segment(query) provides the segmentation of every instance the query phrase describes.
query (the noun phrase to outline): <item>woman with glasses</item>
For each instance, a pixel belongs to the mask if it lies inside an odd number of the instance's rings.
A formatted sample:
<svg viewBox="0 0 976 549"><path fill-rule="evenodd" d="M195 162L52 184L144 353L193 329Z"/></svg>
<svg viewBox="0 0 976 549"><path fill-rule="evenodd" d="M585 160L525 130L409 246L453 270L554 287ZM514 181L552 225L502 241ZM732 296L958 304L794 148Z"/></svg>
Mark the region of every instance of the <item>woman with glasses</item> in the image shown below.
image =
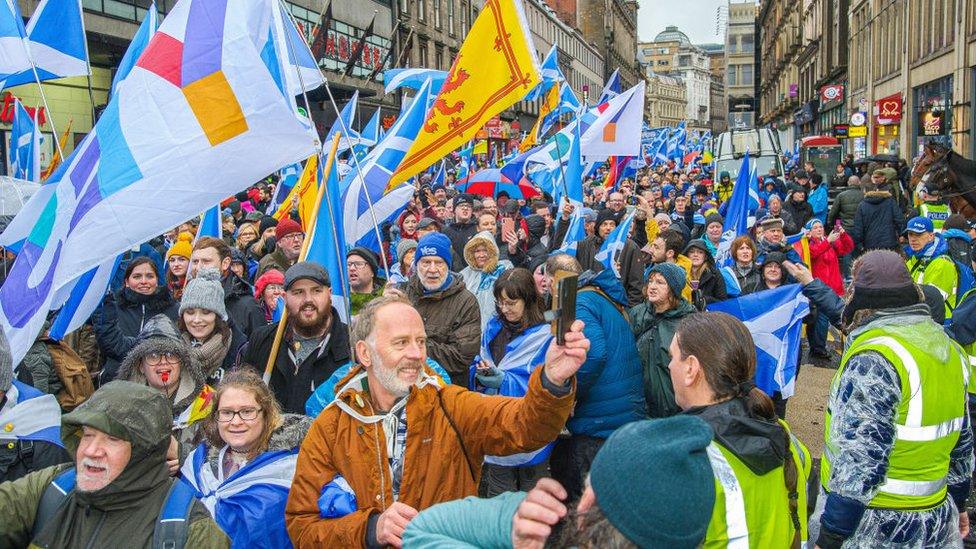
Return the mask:
<svg viewBox="0 0 976 549"><path fill-rule="evenodd" d="M209 410L209 396L213 391L205 382L206 377L198 361L194 358L190 348L182 339L174 323L165 315L157 315L148 320L136 339L136 344L126 356L119 369L119 379L146 385L162 392L170 399L174 418L173 433L178 443L178 455L181 461L198 441L197 432L200 420L205 418Z"/></svg>
<svg viewBox="0 0 976 549"><path fill-rule="evenodd" d="M227 373L215 391L211 413L203 423L204 442L197 447L182 467L180 480L189 485L230 539L232 547L292 548L285 526L284 511L295 468L299 447L313 421L310 417L294 414L283 414L273 395L259 375L248 369Z"/></svg>
<svg viewBox="0 0 976 549"><path fill-rule="evenodd" d="M552 338L549 326L544 320L542 298L537 291L532 273L524 268L515 268L502 273L495 282L493 291L496 313L490 318L482 335L480 352L471 367L472 380L469 385L479 392L521 398L526 393L530 375L542 363ZM492 497L507 491L530 490L540 478L548 476L548 463L552 443L536 451L508 456L486 456L479 493L483 497Z"/></svg>
<svg viewBox="0 0 976 549"><path fill-rule="evenodd" d="M255 282L255 298L264 314L265 321L269 324L276 320L276 317L281 316L277 310L279 296L283 299L284 293L284 273L276 269L271 269L259 277Z"/></svg>
<svg viewBox="0 0 976 549"><path fill-rule="evenodd" d="M155 315L163 314L175 322L177 317L178 305L165 285L160 283L160 277L155 263L148 257L143 256L130 261L124 273L124 287L118 291L107 295L102 304L93 315L92 322L97 341L104 360L99 377L99 383L104 384L116 378L119 369L119 365L134 346L137 338L147 321Z"/></svg>

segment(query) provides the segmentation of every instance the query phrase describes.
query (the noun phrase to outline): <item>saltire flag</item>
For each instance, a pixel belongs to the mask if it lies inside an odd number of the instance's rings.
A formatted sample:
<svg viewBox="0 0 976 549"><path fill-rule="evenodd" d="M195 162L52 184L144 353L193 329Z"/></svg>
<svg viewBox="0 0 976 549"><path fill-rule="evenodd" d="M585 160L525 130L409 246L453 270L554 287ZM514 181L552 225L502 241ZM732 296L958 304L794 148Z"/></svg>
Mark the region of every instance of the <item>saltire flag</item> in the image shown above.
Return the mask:
<svg viewBox="0 0 976 549"><path fill-rule="evenodd" d="M302 165L299 163L292 163L279 170L279 181L276 186L274 195L271 200L265 213L270 216L277 211L283 200L289 194L296 184L302 172Z"/></svg>
<svg viewBox="0 0 976 549"><path fill-rule="evenodd" d="M353 94L349 101L345 104L339 115L332 125L323 142L329 144L336 133L341 133L339 147L337 152L341 152L347 150L357 144L371 145L368 143L360 143L359 136L353 129L353 122L357 111L359 90L357 89Z"/></svg>
<svg viewBox="0 0 976 549"><path fill-rule="evenodd" d="M64 449L64 444L60 436L61 410L55 395L44 393L14 378L10 387L5 393L6 403L0 410L0 425L5 426L0 431L0 441L5 445L12 444L16 445L16 441L45 441Z"/></svg>
<svg viewBox="0 0 976 549"><path fill-rule="evenodd" d="M27 33L19 9L18 0L3 0L0 4L0 81L31 67L31 60L27 49L26 40Z"/></svg>
<svg viewBox="0 0 976 549"><path fill-rule="evenodd" d="M202 214L200 224L195 237L195 240L205 237L211 237L221 239L223 238L223 233L221 219L221 210L219 204L208 209Z"/></svg>
<svg viewBox="0 0 976 549"><path fill-rule="evenodd" d="M10 133L10 143L9 147L11 158L11 173L13 177L29 181L39 182L41 174L40 163L40 152L41 133L37 118L38 109L34 110L33 116L29 114L19 99L15 99L14 116Z"/></svg>
<svg viewBox="0 0 976 549"><path fill-rule="evenodd" d="M667 150L666 155L669 160L681 161L684 155L685 146L687 138L686 122L682 120L672 132L667 143Z"/></svg>
<svg viewBox="0 0 976 549"><path fill-rule="evenodd" d="M81 0L41 0L26 26L26 31L28 51L36 67L37 79L29 62L0 82L0 88L7 88L23 84L75 76L85 76L90 74Z"/></svg>
<svg viewBox="0 0 976 549"><path fill-rule="evenodd" d="M589 159L604 159L612 155L627 156L635 156L640 155L641 129L644 106L645 83L643 79L638 85L596 107L598 117L581 135L581 153Z"/></svg>
<svg viewBox="0 0 976 549"><path fill-rule="evenodd" d="M583 208L578 204L570 215L569 224L563 242L556 252L569 254L575 256L578 244L578 242L586 238L585 225L585 219L583 216Z"/></svg>
<svg viewBox="0 0 976 549"><path fill-rule="evenodd" d="M110 259L84 273L73 286L67 299L58 312L49 329L48 336L57 341L62 340L65 335L76 330L86 323L92 314L101 304L119 267L123 254Z"/></svg>
<svg viewBox="0 0 976 549"><path fill-rule="evenodd" d="M798 283L785 286L707 305L707 311L723 312L738 318L746 325L752 335L756 350L756 362L755 385L769 395L779 392L784 399L794 395L803 319L809 312L809 301L801 292L802 288Z"/></svg>
<svg viewBox="0 0 976 549"><path fill-rule="evenodd" d="M283 38L269 43L274 49L274 56L281 61L285 68L281 75L280 84L286 90L285 94L292 98L319 87L326 81L305 39L296 25L295 21L282 3L273 14L274 35ZM266 57L270 52L261 52Z"/></svg>
<svg viewBox="0 0 976 549"><path fill-rule="evenodd" d="M472 157L474 149L474 143L469 142L467 146L463 147L458 151L459 157L459 162L456 175L456 180L460 181L468 177L472 173L471 166Z"/></svg>
<svg viewBox="0 0 976 549"><path fill-rule="evenodd" d="M742 161L732 193L728 201L724 216L723 232L716 253L715 261L717 266L722 267L731 264L734 260L730 252L731 243L736 237L746 234L749 228L750 184L750 158L747 150Z"/></svg>
<svg viewBox="0 0 976 549"><path fill-rule="evenodd" d="M446 160L442 160L439 166L439 168L434 175L431 180L431 187L439 186L443 186L445 184L446 174L446 169L445 164Z"/></svg>
<svg viewBox="0 0 976 549"><path fill-rule="evenodd" d="M318 155L314 154L309 157L297 182L272 216L279 222L289 216L297 199L297 208L303 230L307 232L313 214L318 191Z"/></svg>
<svg viewBox="0 0 976 549"><path fill-rule="evenodd" d="M326 269L332 281L332 302L344 323L349 323L349 300L348 275L346 263L346 244L343 232L344 224L342 206L340 199L340 182L337 167L334 160L328 179L324 182L326 186L318 212L317 218L311 233L306 260L316 262ZM324 164L326 160L325 156L319 165ZM322 174L320 169L320 179Z"/></svg>
<svg viewBox="0 0 976 549"><path fill-rule="evenodd" d="M111 85L111 95L115 94L118 85L129 73L135 65L138 59L141 55L148 45L151 38L156 31L159 25L157 8L155 0L153 0L150 5L145 16L136 33L133 37L119 65Z"/></svg>
<svg viewBox="0 0 976 549"><path fill-rule="evenodd" d="M35 194L25 209L36 219L0 292L0 324L10 341L14 364L20 362L40 331L49 310L66 299L81 276L93 268L176 225L279 168L315 151L315 136L296 117L279 81L285 67L277 57L261 55L277 39L270 21L278 4L270 0L253 0L228 7L228 0L180 0L173 8L126 79L122 81L92 131L48 180L53 192ZM46 195L46 202L34 201Z"/></svg>
<svg viewBox="0 0 976 549"><path fill-rule="evenodd" d="M432 94L429 82L419 92L405 113L399 117L383 139L366 156L359 165L362 171L355 169L344 177L340 186L340 200L342 205L344 234L347 243L353 246L362 246L382 254L381 244L377 238L374 222L380 224L392 218L405 208L415 189L411 184L401 184L389 192L384 192L391 175L404 157L422 127ZM372 213L369 209L372 202Z"/></svg>
<svg viewBox="0 0 976 549"><path fill-rule="evenodd" d="M637 210L635 209L613 230L601 246L600 250L595 254L594 259L602 264L606 268L611 268L616 276L620 279L620 273L617 259L625 246L627 241L631 226Z"/></svg>
<svg viewBox="0 0 976 549"><path fill-rule="evenodd" d="M420 90L429 79L431 83L431 92L435 94L439 92L448 76L448 72L434 69L418 68L396 68L394 69L388 69L383 73L384 91L388 94L400 88L404 88L416 90Z"/></svg>
<svg viewBox="0 0 976 549"><path fill-rule="evenodd" d="M285 527L285 509L298 458L298 447L286 450L271 450L263 452L244 464L240 469L228 477L214 474L209 462L209 446L201 443L185 461L180 472L179 482L186 484L193 490L195 496L207 509L217 524L233 541L235 547L260 547L270 549L290 549L292 545ZM270 520L255 520L251 513L258 505L265 517L275 517Z"/></svg>
<svg viewBox="0 0 976 549"><path fill-rule="evenodd" d="M621 84L619 72L619 68L615 70L607 81L597 103L598 105L605 103L618 96L621 91Z"/></svg>
<svg viewBox="0 0 976 549"><path fill-rule="evenodd" d="M659 133L648 150L651 161L651 165L660 165L665 163L668 161L667 150L667 144L669 140L670 130L666 129Z"/></svg>
<svg viewBox="0 0 976 549"><path fill-rule="evenodd" d="M541 82L522 99L526 101L533 101L545 95L552 87L565 79L558 65L558 52L557 47L554 43L540 65Z"/></svg>
<svg viewBox="0 0 976 549"><path fill-rule="evenodd" d="M541 79L540 70L520 0L486 0L482 10L471 27L455 59L448 76L424 122L423 127L390 179L387 189L391 190L475 136L487 121L523 98Z"/></svg>
<svg viewBox="0 0 976 549"><path fill-rule="evenodd" d="M361 160L368 151L369 147L373 146L380 141L382 127L381 120L381 107L378 107L360 133L360 141L352 146L352 153L357 159Z"/></svg>

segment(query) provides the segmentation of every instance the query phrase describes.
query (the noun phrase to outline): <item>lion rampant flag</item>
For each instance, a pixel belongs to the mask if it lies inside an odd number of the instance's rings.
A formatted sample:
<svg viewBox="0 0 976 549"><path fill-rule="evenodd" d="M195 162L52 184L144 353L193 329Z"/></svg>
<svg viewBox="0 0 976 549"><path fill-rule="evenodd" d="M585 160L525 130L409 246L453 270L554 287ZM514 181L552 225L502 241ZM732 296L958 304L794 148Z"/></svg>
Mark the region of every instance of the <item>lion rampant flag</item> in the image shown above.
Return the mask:
<svg viewBox="0 0 976 549"><path fill-rule="evenodd" d="M212 411L214 391L209 385L204 385L200 392L191 404L174 421L174 428L184 428L206 418Z"/></svg>
<svg viewBox="0 0 976 549"><path fill-rule="evenodd" d="M472 26L417 137L389 181L387 192L425 169L474 137L487 121L521 99L541 81L540 69L522 8L521 0L486 0L483 9Z"/></svg>

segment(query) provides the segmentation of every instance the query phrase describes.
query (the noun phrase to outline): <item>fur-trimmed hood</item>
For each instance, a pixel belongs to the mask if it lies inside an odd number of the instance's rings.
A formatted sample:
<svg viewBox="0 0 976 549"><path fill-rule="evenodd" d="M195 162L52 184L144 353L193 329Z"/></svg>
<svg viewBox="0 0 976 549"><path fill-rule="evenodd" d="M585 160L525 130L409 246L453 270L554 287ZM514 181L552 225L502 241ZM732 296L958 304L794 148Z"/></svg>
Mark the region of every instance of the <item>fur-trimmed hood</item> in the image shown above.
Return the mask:
<svg viewBox="0 0 976 549"><path fill-rule="evenodd" d="M282 424L272 432L266 452L291 450L300 447L312 424L314 418L298 414L283 414ZM215 474L220 470L220 458L222 447L208 447L207 461L208 465Z"/></svg>
<svg viewBox="0 0 976 549"><path fill-rule="evenodd" d="M180 386L171 398L175 418L189 406L205 385L206 377L200 364L193 356L188 345L184 343L171 320L163 315L157 315L148 321L137 339L138 343L126 356L120 366L118 378L145 385L147 381L140 367L143 358L152 353L172 353L178 356L181 364L180 373Z"/></svg>
<svg viewBox="0 0 976 549"><path fill-rule="evenodd" d="M484 245L488 250L489 258L483 269L479 270L488 273L492 273L497 267L499 259L499 249L492 234L487 231L483 231L474 235L464 246L464 258L469 266L475 265L474 256L474 251L477 246Z"/></svg>

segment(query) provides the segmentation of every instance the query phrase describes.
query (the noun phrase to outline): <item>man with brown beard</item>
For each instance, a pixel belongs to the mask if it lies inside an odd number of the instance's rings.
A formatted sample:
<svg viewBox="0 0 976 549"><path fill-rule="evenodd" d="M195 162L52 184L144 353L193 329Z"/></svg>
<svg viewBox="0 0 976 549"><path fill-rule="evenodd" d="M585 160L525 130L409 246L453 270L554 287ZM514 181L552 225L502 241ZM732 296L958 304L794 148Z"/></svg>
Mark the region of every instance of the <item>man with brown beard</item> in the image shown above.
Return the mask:
<svg viewBox="0 0 976 549"><path fill-rule="evenodd" d="M313 262L298 262L285 272L285 303L287 315L285 334L277 355L269 384L284 412L304 414L306 401L317 386L329 378L336 369L350 360L348 331L331 302L331 285L328 273L321 265ZM278 323L274 323L257 329L241 352L239 362L263 372L269 358Z"/></svg>

